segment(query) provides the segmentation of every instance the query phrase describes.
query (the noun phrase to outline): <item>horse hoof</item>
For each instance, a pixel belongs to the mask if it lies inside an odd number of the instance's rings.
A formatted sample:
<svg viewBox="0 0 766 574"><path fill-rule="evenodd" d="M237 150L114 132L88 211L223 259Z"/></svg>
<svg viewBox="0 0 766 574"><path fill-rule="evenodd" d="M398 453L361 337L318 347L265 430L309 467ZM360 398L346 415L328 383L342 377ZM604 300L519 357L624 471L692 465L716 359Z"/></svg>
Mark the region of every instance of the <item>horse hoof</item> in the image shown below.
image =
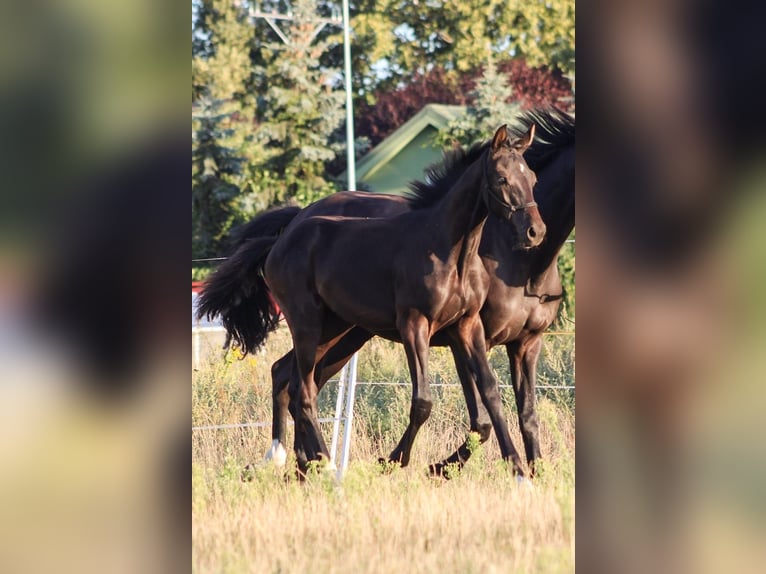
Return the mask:
<svg viewBox="0 0 766 574"><path fill-rule="evenodd" d="M252 464L247 464L242 470L240 474L240 478L241 482L252 482L254 478L254 474L255 468Z"/></svg>
<svg viewBox="0 0 766 574"><path fill-rule="evenodd" d="M380 468L381 474L391 474L396 468L400 466L400 463L386 458L380 457L378 460L378 464Z"/></svg>
<svg viewBox="0 0 766 574"><path fill-rule="evenodd" d="M441 463L434 464L430 464L428 467L428 472L429 476L437 478L448 478L444 472L444 465Z"/></svg>
<svg viewBox="0 0 766 574"><path fill-rule="evenodd" d="M267 462L271 461L276 467L284 467L287 459L287 453L285 449L282 445L279 440L274 440L270 448L266 453L263 460Z"/></svg>
<svg viewBox="0 0 766 574"><path fill-rule="evenodd" d="M462 469L462 465L458 463L449 463L441 462L439 463L431 464L428 468L429 475L435 478L441 478L445 480L450 480L458 476Z"/></svg>
<svg viewBox="0 0 766 574"><path fill-rule="evenodd" d="M515 477L516 483L519 487L522 487L526 489L533 489L534 483L530 479L522 475L517 474Z"/></svg>

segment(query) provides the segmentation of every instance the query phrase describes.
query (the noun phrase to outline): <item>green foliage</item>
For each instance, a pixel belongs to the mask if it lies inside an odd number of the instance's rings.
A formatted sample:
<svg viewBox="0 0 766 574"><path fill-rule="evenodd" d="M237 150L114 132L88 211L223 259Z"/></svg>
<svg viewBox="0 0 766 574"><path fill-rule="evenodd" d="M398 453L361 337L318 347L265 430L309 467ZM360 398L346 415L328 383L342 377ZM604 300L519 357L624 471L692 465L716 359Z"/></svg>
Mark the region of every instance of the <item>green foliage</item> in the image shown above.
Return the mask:
<svg viewBox="0 0 766 574"><path fill-rule="evenodd" d="M235 181L242 171L242 159L229 144L233 129L225 127L231 120L231 113L225 112L221 101L205 97L200 100L198 110L193 116L192 165L192 252L194 257L208 257L216 255L220 248L223 237L240 216L238 205L240 189Z"/></svg>
<svg viewBox="0 0 766 574"><path fill-rule="evenodd" d="M470 71L484 66L489 52L501 57L525 57L532 66L544 65L569 73L574 73L575 35L574 0L475 0L460 2L433 0L426 2L414 2L402 0L376 0L357 3L352 14L352 26L357 37L355 50L362 53L354 61L370 85L369 70L383 62L385 73L377 81L378 86L393 87L436 66L456 73Z"/></svg>
<svg viewBox="0 0 766 574"><path fill-rule="evenodd" d="M504 3L504 9L500 12L502 24L506 30L513 31L510 37L510 46L517 56L524 56L532 66L545 65L556 68L570 75L574 74L575 66L575 0L510 0Z"/></svg>
<svg viewBox="0 0 766 574"><path fill-rule="evenodd" d="M512 92L507 76L499 73L495 64L490 57L472 95L472 104L468 106L464 115L450 122L437 136L437 143L445 147L456 145L468 146L473 143L490 137L497 127L507 122L519 112L518 104L508 102Z"/></svg>
<svg viewBox="0 0 766 574"><path fill-rule="evenodd" d="M574 329L575 311L575 243L565 243L561 250L558 260L558 267L564 292L564 297L557 322L558 327L568 329ZM570 238L575 240L575 234L573 233Z"/></svg>
<svg viewBox="0 0 766 574"><path fill-rule="evenodd" d="M343 148L340 135L343 119L343 94L339 82L340 70L320 64L320 58L330 47L327 41L316 41L315 2L308 0L292 2L294 21L280 21L280 26L290 40L287 44L277 40L264 21L253 22L247 13L248 5L227 0L200 0L194 4L192 80L193 116L193 253L197 257L222 255L225 251L222 240L233 225L251 218L268 207L294 199L304 206L336 190L325 168Z"/></svg>
<svg viewBox="0 0 766 574"><path fill-rule="evenodd" d="M259 96L256 113L259 126L255 137L263 146L266 156L261 164L263 168L280 176L269 181L269 191L273 203L282 202L292 198L305 205L334 192L335 188L325 175L325 167L343 148L336 135L344 120L344 95L338 83L339 69L320 65L320 56L330 48L327 41L313 41L319 24L309 21L316 16L314 2L310 0L299 0L292 3L293 16L297 20L280 26L289 39L289 43L266 43L260 46L260 55L265 65L258 71Z"/></svg>
<svg viewBox="0 0 766 574"><path fill-rule="evenodd" d="M216 99L226 100L234 97L240 100L245 99L247 92L246 88L251 72L250 49L253 31L247 16L244 5L227 0L197 0L197 9L192 11L195 18L192 40L192 87L193 99L201 95L207 95Z"/></svg>
<svg viewBox="0 0 766 574"><path fill-rule="evenodd" d="M198 265L192 264L192 281L204 281L212 272L214 268L210 266L200 264Z"/></svg>
<svg viewBox="0 0 766 574"><path fill-rule="evenodd" d="M193 171L194 255L221 255L221 239L236 221L248 219L270 206L293 199L304 206L336 190L332 175L342 170L339 158L343 149L342 33L337 25L320 28L315 15L328 16L338 3L307 0L259 2L261 10L286 13L289 9L294 19L276 22L290 41L284 44L263 19L252 19L250 12L256 3L227 0L192 0L192 98L197 116L194 131L193 153L217 163L213 178L203 168ZM361 0L351 5L354 99L372 104L373 94L416 83L436 68L444 71L444 82L457 86L459 75L486 67L488 71L478 87L484 101L474 110L481 126L454 125L452 139L461 141L484 132L483 123L496 124L511 93L488 59L489 53L501 60L517 56L526 57L529 63L574 72L574 1L558 0L507 3L500 0L406 2L402 0ZM211 141L220 148L217 157L198 136L213 134ZM225 168L226 159L241 161L237 170Z"/></svg>

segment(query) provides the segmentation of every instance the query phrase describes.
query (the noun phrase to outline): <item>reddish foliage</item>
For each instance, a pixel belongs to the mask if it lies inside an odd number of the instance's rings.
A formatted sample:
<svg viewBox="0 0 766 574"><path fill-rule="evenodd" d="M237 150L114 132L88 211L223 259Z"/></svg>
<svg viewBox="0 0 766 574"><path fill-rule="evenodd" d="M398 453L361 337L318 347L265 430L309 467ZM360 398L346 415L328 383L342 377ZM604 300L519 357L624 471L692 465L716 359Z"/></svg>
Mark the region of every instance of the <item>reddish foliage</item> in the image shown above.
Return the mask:
<svg viewBox="0 0 766 574"><path fill-rule="evenodd" d="M441 68L435 68L425 74L416 75L404 86L391 91L379 92L375 94L376 103L372 105L363 102L358 105L356 129L358 135L368 137L372 145L376 145L413 116L427 104L432 103L466 105L471 103L471 93L474 88L476 80L482 74L480 70L454 77ZM555 104L566 110L572 110L572 104L561 98L572 97L570 82L557 71L551 71L546 68L534 68L527 66L523 60L515 59L500 63L497 68L508 74L513 91L509 100L519 101L523 109Z"/></svg>
<svg viewBox="0 0 766 574"><path fill-rule="evenodd" d="M361 103L357 110L357 117L364 120L356 122L357 135L368 137L374 146L412 117L427 104L432 103L465 105L468 101L468 95L473 87L473 82L468 78L453 79L441 68L435 68L427 73L414 76L405 86L391 91L375 93L376 104Z"/></svg>
<svg viewBox="0 0 766 574"><path fill-rule="evenodd" d="M557 70L552 71L546 68L533 68L528 66L524 60L518 59L504 61L497 66L499 70L508 74L513 91L512 100L518 101L523 109L542 107L554 104L566 111L573 111L573 102L567 101L572 95L570 82Z"/></svg>

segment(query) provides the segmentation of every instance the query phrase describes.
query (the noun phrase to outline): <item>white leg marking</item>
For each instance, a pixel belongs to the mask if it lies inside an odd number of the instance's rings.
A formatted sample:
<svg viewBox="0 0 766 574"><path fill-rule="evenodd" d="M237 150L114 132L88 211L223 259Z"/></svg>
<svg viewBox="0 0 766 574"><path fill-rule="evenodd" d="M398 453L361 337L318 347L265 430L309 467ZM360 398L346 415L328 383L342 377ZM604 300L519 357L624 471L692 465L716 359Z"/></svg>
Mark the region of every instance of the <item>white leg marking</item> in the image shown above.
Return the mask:
<svg viewBox="0 0 766 574"><path fill-rule="evenodd" d="M264 457L266 461L272 461L275 466L280 467L285 466L287 457L287 453L285 449L278 440L274 439L270 448L267 452Z"/></svg>

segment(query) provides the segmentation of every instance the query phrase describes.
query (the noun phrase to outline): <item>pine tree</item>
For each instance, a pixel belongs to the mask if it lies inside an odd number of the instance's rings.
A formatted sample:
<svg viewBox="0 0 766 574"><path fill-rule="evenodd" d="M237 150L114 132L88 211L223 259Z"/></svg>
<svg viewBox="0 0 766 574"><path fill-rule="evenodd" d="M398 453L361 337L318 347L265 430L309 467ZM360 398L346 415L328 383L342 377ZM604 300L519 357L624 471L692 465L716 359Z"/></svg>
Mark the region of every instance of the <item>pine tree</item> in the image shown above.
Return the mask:
<svg viewBox="0 0 766 574"><path fill-rule="evenodd" d="M344 119L343 95L340 70L321 66L320 58L330 45L325 41L315 42L318 23L310 21L316 17L314 2L310 0L299 0L291 4L294 21L281 25L289 43L266 43L261 48L261 56L266 64L258 73L260 81L257 111L258 126L256 138L264 147L266 158L261 164L269 183L270 203L279 203L292 198L305 205L335 191L335 187L325 176L326 166L343 148L338 134Z"/></svg>
<svg viewBox="0 0 766 574"><path fill-rule="evenodd" d="M471 102L463 116L449 123L437 136L437 140L441 145L450 147L456 144L465 146L490 137L496 128L505 123L509 123L519 112L519 104L508 102L513 92L507 76L498 72L497 67L490 57L478 82L472 94Z"/></svg>
<svg viewBox="0 0 766 574"><path fill-rule="evenodd" d="M213 257L221 254L223 237L233 224L242 219L242 210L239 204L241 194L239 186L235 182L242 171L242 158L237 156L236 151L227 144L234 131L225 125L231 123L232 113L223 111L223 102L204 96L199 102L197 111L193 113L192 165L192 251L194 257Z"/></svg>
<svg viewBox="0 0 766 574"><path fill-rule="evenodd" d="M245 4L227 0L197 0L193 7L194 26L192 37L192 90L193 99L204 96L208 96L222 100L234 99L244 103L248 98L247 88L252 72L250 53L253 35L253 29L247 13Z"/></svg>

